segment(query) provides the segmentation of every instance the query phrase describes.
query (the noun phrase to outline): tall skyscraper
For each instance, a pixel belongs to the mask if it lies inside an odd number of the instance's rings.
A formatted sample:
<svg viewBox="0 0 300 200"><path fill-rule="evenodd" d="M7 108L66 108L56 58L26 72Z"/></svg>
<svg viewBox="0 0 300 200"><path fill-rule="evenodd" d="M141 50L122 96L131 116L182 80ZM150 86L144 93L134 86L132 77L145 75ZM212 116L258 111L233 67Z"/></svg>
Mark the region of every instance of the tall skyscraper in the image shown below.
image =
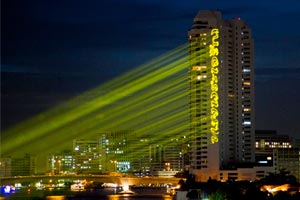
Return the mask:
<svg viewBox="0 0 300 200"><path fill-rule="evenodd" d="M218 179L221 170L233 169L241 165L254 162L254 92L253 41L251 35L251 30L244 21L239 18L228 20L223 20L219 11L199 11L194 20L193 26L188 33L189 40L190 70L190 112L191 126L190 128L192 140L191 170L193 174L196 174L200 180L204 180L209 177Z"/></svg>

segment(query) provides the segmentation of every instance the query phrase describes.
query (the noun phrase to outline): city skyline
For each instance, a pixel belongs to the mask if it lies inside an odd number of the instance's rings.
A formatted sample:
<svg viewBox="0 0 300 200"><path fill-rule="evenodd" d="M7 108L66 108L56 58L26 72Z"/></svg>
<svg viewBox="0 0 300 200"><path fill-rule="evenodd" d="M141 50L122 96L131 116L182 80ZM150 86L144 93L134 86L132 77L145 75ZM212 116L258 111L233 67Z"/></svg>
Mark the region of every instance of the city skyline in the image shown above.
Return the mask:
<svg viewBox="0 0 300 200"><path fill-rule="evenodd" d="M61 105L47 111L4 132L1 137L2 141L1 150L2 155L21 155L25 152L34 153L37 157L41 166L47 154L63 150L70 147L69 142L74 139L86 139L96 137L108 131L123 131L131 130L135 132L134 140L138 142L128 148L133 152L131 156L138 156L138 149L141 149L140 145L144 146L146 140L153 144L159 143L162 145L169 143L170 139L187 136L188 122L188 76L186 76L188 63L187 54L187 45L183 45L166 54L127 73L80 95L80 96L70 100Z"/></svg>
<svg viewBox="0 0 300 200"><path fill-rule="evenodd" d="M237 2L229 3L225 1L215 2L206 2L192 1L188 3L174 2L170 4L157 1L130 1L117 5L118 1L101 3L94 1L88 3L79 1L52 3L48 1L35 2L23 1L4 1L2 5L2 65L1 69L2 77L2 109L1 129L3 130L50 108L86 90L121 74L186 42L188 30L194 16L198 10L208 9L213 10L220 10L227 19L241 17L252 27L255 44L256 101L256 124L258 129L274 129L283 134L288 134L295 137L300 133L297 119L299 96L299 61L297 57L299 53L299 33L297 24L299 3L291 0L291 4L279 2ZM285 24L290 31L278 28L278 24Z"/></svg>

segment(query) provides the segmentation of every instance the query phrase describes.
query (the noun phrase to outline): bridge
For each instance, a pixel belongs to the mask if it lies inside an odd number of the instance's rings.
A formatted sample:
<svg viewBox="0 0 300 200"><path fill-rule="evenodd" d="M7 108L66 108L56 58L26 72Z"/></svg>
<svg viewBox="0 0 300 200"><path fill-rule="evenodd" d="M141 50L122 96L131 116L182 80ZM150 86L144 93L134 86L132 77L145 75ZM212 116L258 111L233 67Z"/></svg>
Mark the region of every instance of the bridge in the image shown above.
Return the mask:
<svg viewBox="0 0 300 200"><path fill-rule="evenodd" d="M45 183L48 182L52 182L54 183L59 181L60 180L68 181L72 182L78 180L84 180L88 181L108 183L112 183L120 185L147 185L152 184L156 185L169 184L175 186L179 183L178 182L183 178L179 178L169 177L171 178L163 177L157 177L153 176L147 177L120 176L98 175L54 175L50 176L44 175L39 175L35 176L27 176L5 177L0 177L0 184L3 185L20 183L27 184L34 183L42 181Z"/></svg>

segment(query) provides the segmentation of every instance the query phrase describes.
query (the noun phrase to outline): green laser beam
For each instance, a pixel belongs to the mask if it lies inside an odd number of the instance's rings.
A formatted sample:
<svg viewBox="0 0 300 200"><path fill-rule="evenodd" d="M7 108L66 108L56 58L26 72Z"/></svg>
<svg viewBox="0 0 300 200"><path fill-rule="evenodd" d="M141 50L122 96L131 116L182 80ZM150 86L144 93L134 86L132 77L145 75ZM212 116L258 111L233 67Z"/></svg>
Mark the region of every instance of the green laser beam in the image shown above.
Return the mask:
<svg viewBox="0 0 300 200"><path fill-rule="evenodd" d="M133 130L138 134L138 138L142 138L151 135L152 141L164 143L164 137L171 136L185 135L188 128L188 111L187 107L188 85L188 81L187 70L190 62L187 57L187 45L183 45L173 51L162 56L125 74L87 92L82 95L38 116L10 129L4 133L3 142L1 149L3 154L12 154L19 151L21 147L23 151L44 152L50 152L60 147L66 146L72 139L80 137L94 137L106 131L127 129L128 130Z"/></svg>

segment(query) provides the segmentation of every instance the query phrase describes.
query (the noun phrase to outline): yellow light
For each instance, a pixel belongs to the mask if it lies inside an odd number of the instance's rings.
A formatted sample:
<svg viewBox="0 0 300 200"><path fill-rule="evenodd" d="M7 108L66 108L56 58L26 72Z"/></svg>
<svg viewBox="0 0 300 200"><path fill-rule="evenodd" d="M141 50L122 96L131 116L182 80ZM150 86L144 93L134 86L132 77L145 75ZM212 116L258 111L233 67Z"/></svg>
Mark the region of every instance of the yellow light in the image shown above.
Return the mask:
<svg viewBox="0 0 300 200"><path fill-rule="evenodd" d="M192 69L192 71L200 71L207 68L206 66L193 66Z"/></svg>
<svg viewBox="0 0 300 200"><path fill-rule="evenodd" d="M210 46L209 56L211 57L211 76L212 76L210 84L211 84L211 93L210 97L211 101L211 117L210 115L211 123L211 129L210 127L211 135L211 143L213 144L217 142L218 142L219 128L218 116L219 114L218 109L219 105L218 100L219 99L218 92L218 69L219 61L217 55L218 57L219 52L218 48L219 44L218 40L219 36L219 30L217 29L212 29L211 32L212 39L212 43Z"/></svg>
<svg viewBox="0 0 300 200"><path fill-rule="evenodd" d="M186 134L189 124L188 95L189 89L187 72L189 64L187 54L187 43L175 50L110 81L91 90L59 106L41 114L4 132L3 140L1 145L2 151L11 155L20 154L24 152L37 153L40 158L54 151L69 148L72 144L72 140L77 137L97 138L101 132L108 132L114 130L133 130L137 136L137 140L147 137L151 133L151 142L165 144L169 143L168 139L172 137L178 137L182 134ZM138 148L146 144L138 145L132 145L128 144L129 148L133 152L130 156L134 157L139 155ZM77 146L74 150L79 150Z"/></svg>
<svg viewBox="0 0 300 200"><path fill-rule="evenodd" d="M124 191L128 191L129 189L129 185L123 185L123 189Z"/></svg>

